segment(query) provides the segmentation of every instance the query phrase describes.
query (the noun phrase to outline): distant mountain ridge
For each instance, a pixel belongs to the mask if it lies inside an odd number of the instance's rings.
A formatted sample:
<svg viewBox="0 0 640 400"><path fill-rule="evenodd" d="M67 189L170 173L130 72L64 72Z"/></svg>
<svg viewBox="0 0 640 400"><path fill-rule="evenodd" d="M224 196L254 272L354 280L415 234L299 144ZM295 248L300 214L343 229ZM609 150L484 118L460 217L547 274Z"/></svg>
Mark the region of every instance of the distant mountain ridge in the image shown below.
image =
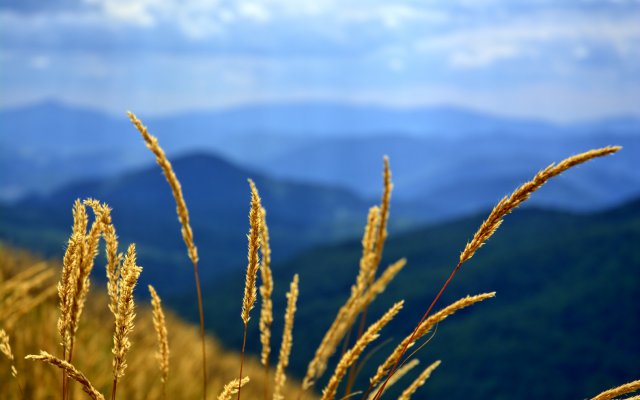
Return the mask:
<svg viewBox="0 0 640 400"><path fill-rule="evenodd" d="M612 158L571 172L564 177L566 184L534 198L534 203L557 208L586 211L609 207L629 199L640 192L640 118L624 117L562 125L535 120L504 118L475 111L446 107L400 110L326 103L258 105L209 112L201 111L143 119L172 158L196 152L213 153L270 177L344 188L370 200L378 195L380 162L384 154L390 155L396 186L395 199L410 208L423 210L423 218L433 220L455 217L490 206L498 193L502 195L549 163L590 148L613 144L624 145L624 150ZM147 151L124 115L118 118L90 110L79 110L56 103L43 103L34 106L0 111L0 167L9 172L0 176L0 198L11 200L33 191L45 193L76 180L109 177L143 165L148 159Z"/></svg>
<svg viewBox="0 0 640 400"><path fill-rule="evenodd" d="M250 193L247 179L251 178L255 181L266 208L273 242L282 249L276 257L285 257L312 245L351 237L357 230L357 225L366 218L368 204L347 190L299 182L272 179L259 173L239 167L218 157L200 153L174 159L174 169L180 180L190 213L196 241L203 263L201 275L204 282L218 276L227 269L243 265L246 259L246 239ZM32 196L12 205L0 207L0 238L13 244L38 250L46 255L59 255L63 248L71 221L71 207L75 199L92 197L109 204L113 209L113 219L122 243L137 242L140 262L158 267L146 273L149 279L167 290L182 290L191 283L188 277L181 281L168 278L161 270L188 265L175 211L175 204L165 178L148 153L149 164L144 168L105 179L86 180L65 186L47 195Z"/></svg>

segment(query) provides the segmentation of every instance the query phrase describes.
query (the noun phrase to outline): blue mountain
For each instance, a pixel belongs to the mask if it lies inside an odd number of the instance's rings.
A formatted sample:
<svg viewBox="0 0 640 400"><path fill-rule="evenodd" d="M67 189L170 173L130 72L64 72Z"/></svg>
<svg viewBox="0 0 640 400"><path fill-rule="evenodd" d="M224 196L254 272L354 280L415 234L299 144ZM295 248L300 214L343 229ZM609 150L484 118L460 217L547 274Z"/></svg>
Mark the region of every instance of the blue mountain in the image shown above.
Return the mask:
<svg viewBox="0 0 640 400"><path fill-rule="evenodd" d="M257 172L244 169L211 154L193 154L174 160L174 169L180 180L189 209L196 242L202 259L202 279L206 281L221 275L230 268L243 266L246 261L246 239L250 194L247 179L252 178L258 187L267 213L273 245L278 251L274 253L275 260L283 259L309 246L352 237L365 219L369 204L347 190L312 184L273 179ZM0 207L0 239L16 246L28 247L45 255L58 256L63 252L71 221L71 207L76 198L95 198L108 203L113 209L113 220L122 244L133 242L137 244L141 265L154 265L145 272L149 280L168 290L178 291L190 286L192 278L187 274L167 275L167 271L189 266L175 211L175 204L167 183L156 164L149 166L109 178L82 181L64 186L49 194L28 197L18 202Z"/></svg>
<svg viewBox="0 0 640 400"><path fill-rule="evenodd" d="M397 190L394 198L414 215L429 220L448 218L479 210L495 202L496 194L504 194L544 166L572 154L594 147L612 144L624 145L624 150L612 158L598 162L598 168L586 166L564 176L565 184L533 199L533 203L564 209L587 211L617 204L640 193L640 120L630 116L556 126L544 121L508 118L452 107L437 107L403 110L325 103L283 104L248 106L216 111L199 111L144 119L172 158L196 152L213 152L235 163L280 179L300 181L347 189L365 198L378 197L380 161L384 154L390 155ZM149 154L124 115L120 117L49 102L0 112L0 165L6 173L0 175L0 199L15 199L34 191L44 193L77 180L112 176L143 165Z"/></svg>

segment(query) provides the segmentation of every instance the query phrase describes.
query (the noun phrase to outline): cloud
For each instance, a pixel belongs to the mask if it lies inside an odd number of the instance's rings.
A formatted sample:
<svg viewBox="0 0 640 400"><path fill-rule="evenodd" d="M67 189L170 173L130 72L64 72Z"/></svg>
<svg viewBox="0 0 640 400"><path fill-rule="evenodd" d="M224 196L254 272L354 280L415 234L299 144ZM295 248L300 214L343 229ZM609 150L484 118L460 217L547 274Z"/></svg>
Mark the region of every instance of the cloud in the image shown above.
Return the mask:
<svg viewBox="0 0 640 400"><path fill-rule="evenodd" d="M155 19L148 8L148 3L142 2L114 1L104 1L99 3L102 7L104 14L110 18L118 21L140 26L153 26L155 23Z"/></svg>
<svg viewBox="0 0 640 400"><path fill-rule="evenodd" d="M590 46L608 47L620 57L632 62L640 55L640 25L637 14L617 18L613 20L599 15L590 17L571 15L557 15L552 18L536 16L520 18L498 25L484 25L472 28L463 28L443 35L426 38L416 41L415 50L428 53L444 53L451 66L470 68L488 67L497 62L519 58L551 58L559 56L558 48L572 49L573 54L583 59L588 55L586 50Z"/></svg>
<svg viewBox="0 0 640 400"><path fill-rule="evenodd" d="M561 88L565 99L595 97L608 101L580 101L591 112L629 111L630 94L616 98L615 93L640 87L640 1L539 0L523 2L504 0L433 0L415 1L359 0L94 0L75 1L69 0L11 0L0 5L0 87L4 87L0 103L53 95L115 109L131 95L155 110L169 111L190 106L211 107L251 100L287 98L333 98L348 101L386 101L399 105L443 101L475 106L504 102L502 109L517 113L514 98L506 93L518 93L518 103L538 101L541 96L534 87ZM584 112L571 106L555 110L539 108L535 112L558 119L558 113L576 116ZM505 93L492 100L490 93Z"/></svg>

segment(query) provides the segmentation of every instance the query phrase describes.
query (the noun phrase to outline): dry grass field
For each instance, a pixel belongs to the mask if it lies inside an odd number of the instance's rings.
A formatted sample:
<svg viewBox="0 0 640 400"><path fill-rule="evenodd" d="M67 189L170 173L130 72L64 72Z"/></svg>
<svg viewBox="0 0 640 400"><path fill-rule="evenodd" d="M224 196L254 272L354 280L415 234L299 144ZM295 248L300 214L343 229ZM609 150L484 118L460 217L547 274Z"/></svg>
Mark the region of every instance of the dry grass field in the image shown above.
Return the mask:
<svg viewBox="0 0 640 400"><path fill-rule="evenodd" d="M11 361L0 355L0 394L2 399L48 399L61 397L61 374L58 369L40 362L23 359L27 354L38 354L41 349L58 356L61 348L56 326L59 315L56 285L61 269L60 262L38 260L27 252L0 246L0 326L8 333L17 375L15 379L11 377ZM77 351L72 362L101 393L109 393L112 385L112 373L113 317L108 309L106 291L95 283L86 304L77 334ZM128 369L118 385L118 397L122 399L163 399L160 364L156 357L158 345L150 304L136 303L135 328L131 335L132 346L127 358ZM202 399L202 391L199 378L201 374L199 331L197 327L184 322L177 316L165 310L170 351L170 368L166 388L166 399ZM221 348L214 338L207 337L208 372L210 391L208 398L215 399L225 384L237 377L239 355ZM249 399L262 395L264 383L263 368L255 358L247 358L244 369L252 381L242 389ZM86 398L79 384L71 384L69 397L76 399ZM287 398L294 397L299 386L293 383L285 385L284 392Z"/></svg>

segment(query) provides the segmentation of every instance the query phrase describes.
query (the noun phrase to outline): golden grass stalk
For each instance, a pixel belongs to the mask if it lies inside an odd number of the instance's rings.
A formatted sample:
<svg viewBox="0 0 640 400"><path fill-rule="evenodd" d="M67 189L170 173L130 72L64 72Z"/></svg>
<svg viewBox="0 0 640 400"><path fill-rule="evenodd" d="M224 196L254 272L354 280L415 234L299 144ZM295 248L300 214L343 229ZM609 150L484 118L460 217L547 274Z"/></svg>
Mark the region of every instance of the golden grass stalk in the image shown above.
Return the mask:
<svg viewBox="0 0 640 400"><path fill-rule="evenodd" d="M391 194L393 187L388 157L384 155L383 180L383 190L380 207L372 226L375 230L371 233L374 235L370 243L363 243L363 259L365 260L366 280L365 284L370 285L373 281L382 258L383 248L388 235L387 227L389 216ZM356 339L363 334L366 322L368 306L365 305L361 313L361 317ZM356 370L354 366L349 372L345 393L345 395L349 395L356 378ZM364 251L369 249L368 245L373 245L366 257ZM365 237L367 233L365 228ZM363 267L361 264L361 271Z"/></svg>
<svg viewBox="0 0 640 400"><path fill-rule="evenodd" d="M73 300L76 295L76 285L74 284L79 272L82 254L82 248L85 232L76 230L81 228L82 213L85 212L84 207L78 200L75 201L73 214L74 216L74 227L65 252L63 259L62 271L60 281L57 285L60 304L60 315L57 323L57 327L63 349L63 358L66 358L66 354L71 342L71 311Z"/></svg>
<svg viewBox="0 0 640 400"><path fill-rule="evenodd" d="M107 262L106 266L107 286L107 291L109 299L109 308L114 315L117 313L118 289L118 285L120 270L122 259L122 254L118 254L118 241L116 232L111 217L111 209L105 205L101 216L101 220L103 225L103 235L106 245L106 258Z"/></svg>
<svg viewBox="0 0 640 400"><path fill-rule="evenodd" d="M617 398L620 396L640 390L640 380L635 380L637 381L630 382L614 388L607 390L595 396L592 400L609 400Z"/></svg>
<svg viewBox="0 0 640 400"><path fill-rule="evenodd" d="M21 271L9 279L4 282L0 288L0 298L1 298L10 293L15 289L23 284L23 283L44 272L50 271L50 270L45 262L39 262ZM2 306L5 307L4 303Z"/></svg>
<svg viewBox="0 0 640 400"><path fill-rule="evenodd" d="M271 297L273 292L273 280L270 266L271 262L271 251L269 241L269 233L266 221L266 210L261 207L261 243L260 250L262 255L260 269L262 283L259 290L262 299L259 325L260 333L260 339L262 347L261 352L261 362L265 369L265 375L264 396L265 400L268 398L269 390L269 368L270 364L269 360L271 349L270 345L271 331L271 327L273 320L273 306Z"/></svg>
<svg viewBox="0 0 640 400"><path fill-rule="evenodd" d="M238 382L241 382L243 368L248 324L250 317L250 312L254 307L257 296L257 291L256 287L257 275L260 266L259 257L259 253L261 238L261 217L262 211L261 200L257 189L253 181L249 178L249 182L251 193L251 203L249 216L250 228L247 236L248 240L248 262L246 274L245 285L241 314L241 318L244 324L243 342L241 356L240 372ZM238 400L240 399L241 391L241 386L238 386Z"/></svg>
<svg viewBox="0 0 640 400"><path fill-rule="evenodd" d="M169 354L170 354L165 316L162 307L160 298L155 289L152 285L147 285L152 298L152 308L153 322L158 341L158 348L156 356L160 366L161 378L163 389L163 394L166 398L166 387L169 371Z"/></svg>
<svg viewBox="0 0 640 400"><path fill-rule="evenodd" d="M48 299L56 294L58 288L54 285L43 290L34 297L30 297L22 302L19 303L19 307L13 311L13 313L7 317L4 323L6 328L10 329L13 328L17 321L22 317L27 314L32 310L43 303Z"/></svg>
<svg viewBox="0 0 640 400"><path fill-rule="evenodd" d="M284 399L283 390L286 380L285 370L288 365L292 346L293 336L292 334L296 309L296 304L299 293L298 284L299 279L296 273L290 285L290 289L286 296L287 298L287 306L284 319L285 321L282 338L279 357L275 375L273 400L280 400Z"/></svg>
<svg viewBox="0 0 640 400"><path fill-rule="evenodd" d="M50 281L55 274L54 269L46 269L28 278L21 281L10 281L12 288L11 292L7 291L10 295L5 298L0 297L0 320L5 321L5 327L10 328L6 320L13 319L16 314L23 315L28 304L32 304L32 300L34 295L34 291Z"/></svg>
<svg viewBox="0 0 640 400"><path fill-rule="evenodd" d="M417 359L413 359L398 369L391 379L389 381L385 390L383 394L390 388L395 384L409 372L421 362ZM371 393L368 399L371 400L375 395L375 393Z"/></svg>
<svg viewBox="0 0 640 400"><path fill-rule="evenodd" d="M9 337L4 329L0 329L0 353L4 354L11 363L11 373L14 378L17 378L17 371L15 367L14 358L10 344Z"/></svg>
<svg viewBox="0 0 640 400"><path fill-rule="evenodd" d="M441 364L441 360L437 360L426 368L410 386L406 389L403 392L398 398L398 400L410 400L411 396L423 385L430 376L435 369ZM400 370L397 371L400 372Z"/></svg>
<svg viewBox="0 0 640 400"><path fill-rule="evenodd" d="M392 188L391 175L388 157L384 157L383 181L384 185L382 198L380 207L375 206L370 209L362 240L362 253L359 266L359 272L355 283L352 287L350 296L341 308L317 349L314 357L309 364L302 386L305 391L313 386L316 380L322 376L326 370L328 360L334 353L339 343L351 329L358 314L363 313L358 333L358 338L363 334L366 317L366 309L379 293L380 283L377 290L370 290L369 286L372 285L381 259L383 246L388 234L386 228L389 214L390 200ZM385 278L380 282L386 282L381 289L382 291L390 279ZM353 379L349 379L349 384L347 390L348 394Z"/></svg>
<svg viewBox="0 0 640 400"><path fill-rule="evenodd" d="M122 270L117 307L117 313L115 323L115 330L113 338L113 346L112 353L114 354L113 363L113 373L112 400L116 398L116 392L118 380L123 377L127 366L126 361L126 356L131 344L129 336L133 330L135 316L133 292L142 268L136 265L136 260L135 245L131 244L123 261Z"/></svg>
<svg viewBox="0 0 640 400"><path fill-rule="evenodd" d="M2 308L10 308L20 301L24 300L24 296L28 296L29 292L41 286L51 279L55 274L54 270L48 268L20 281L9 281L11 287L5 292L9 294L3 301Z"/></svg>
<svg viewBox="0 0 640 400"><path fill-rule="evenodd" d="M241 379L234 379L230 382L224 386L223 390L220 394L217 399L220 400L230 400L232 397L232 395L237 393L239 387L242 387L247 384L250 380L248 376Z"/></svg>
<svg viewBox="0 0 640 400"><path fill-rule="evenodd" d="M356 342L353 347L346 352L340 360L332 376L326 386L323 390L321 400L331 400L335 398L338 386L350 367L356 362L368 344L375 340L379 335L380 330L394 318L403 307L404 301L401 301L394 304L378 321L374 322Z"/></svg>
<svg viewBox="0 0 640 400"><path fill-rule="evenodd" d="M317 349L313 359L309 363L302 385L303 390L307 390L314 385L316 380L322 376L326 370L329 358L334 354L337 347L353 324L358 314L362 311L363 307L368 306L379 294L383 292L388 284L406 264L406 259L401 259L388 267L378 279L361 295L357 297L353 296L355 290L352 286L352 295L341 308L332 324L325 334L320 344Z"/></svg>
<svg viewBox="0 0 640 400"><path fill-rule="evenodd" d="M88 225L88 216L86 210L86 208L83 203L80 199L76 199L74 203L72 211L73 215L73 224L72 233L81 233L85 236Z"/></svg>
<svg viewBox="0 0 640 400"><path fill-rule="evenodd" d="M251 207L249 216L250 226L248 237L248 261L241 317L245 325L248 324L250 317L250 312L254 307L257 296L256 284L257 278L257 274L260 265L259 260L259 256L261 228L261 199L253 181L249 180L251 191Z"/></svg>
<svg viewBox="0 0 640 400"><path fill-rule="evenodd" d="M362 253L360 263L359 273L356 279L356 284L354 290L357 292L352 296L357 297L363 293L374 278L375 272L373 269L373 260L376 241L376 232L380 223L380 209L377 205L370 208L362 240Z"/></svg>
<svg viewBox="0 0 640 400"><path fill-rule="evenodd" d="M374 277L377 268L381 261L384 245L388 235L387 227L389 216L391 194L393 187L391 179L391 172L389 164L389 158L384 155L383 182L383 191L379 214L379 220L377 232L377 236L375 242L375 247L374 258L372 262L373 275Z"/></svg>
<svg viewBox="0 0 640 400"><path fill-rule="evenodd" d="M361 297L358 302L358 304L354 311L358 313L360 308L370 305L375 299L379 295L384 292L387 286L404 267L406 264L406 259L403 258L388 266L378 279L373 282Z"/></svg>
<svg viewBox="0 0 640 400"><path fill-rule="evenodd" d="M465 261L469 260L482 245L494 234L501 224L504 217L525 201L537 190L549 180L570 168L595 158L610 155L620 150L620 146L608 146L603 148L592 150L569 157L556 164L552 164L535 175L533 179L520 186L511 195L500 200L477 231L472 239L460 254L459 261L447 279L418 323L414 331L414 335L421 324L429 315L439 298ZM386 380L378 391L374 400L378 400L386 384L399 365L400 357L387 376ZM406 348L401 352L404 354Z"/></svg>
<svg viewBox="0 0 640 400"><path fill-rule="evenodd" d="M482 224L460 255L460 264L470 259L475 253L495 232L503 222L503 218L511 212L530 197L532 193L536 191L549 180L570 168L583 163L597 157L603 157L614 153L622 148L618 146L609 146L603 148L592 150L569 157L557 164L552 164L547 167L536 174L533 179L520 186L510 196L502 198L493 209L487 218Z"/></svg>
<svg viewBox="0 0 640 400"><path fill-rule="evenodd" d="M21 397L25 398L23 389L18 379L18 374L17 370L15 366L15 361L8 335L4 329L0 329L0 352L6 356L10 362L10 369L12 377L14 378L20 392Z"/></svg>
<svg viewBox="0 0 640 400"><path fill-rule="evenodd" d="M393 376L391 380L389 381L388 388L392 386L399 381L399 380L420 363L421 362L417 359L413 359L398 369L397 373Z"/></svg>
<svg viewBox="0 0 640 400"><path fill-rule="evenodd" d="M70 363L60 359L44 351L40 351L40 355L29 355L24 358L28 359L42 361L48 363L61 369L70 377L80 383L84 391L94 400L104 400L104 396L94 388L88 379Z"/></svg>
<svg viewBox="0 0 640 400"><path fill-rule="evenodd" d="M158 164L162 170L169 185L176 203L176 207L178 218L181 224L181 232L188 251L189 258L191 259L193 265L199 312L202 359L203 393L203 398L206 399L207 395L207 376L205 334L204 315L201 290L198 269L198 256L197 249L194 242L193 233L189 220L189 214L179 181L173 170L172 166L158 142L157 138L150 134L148 130L136 116L131 112L127 112L128 116L143 138L147 146L155 156Z"/></svg>
<svg viewBox="0 0 640 400"><path fill-rule="evenodd" d="M421 323L416 331L408 336L399 343L390 355L378 368L375 375L370 380L370 387L375 387L385 376L389 371L400 359L406 349L414 345L414 343L429 332L431 328L452 314L462 309L495 296L495 292L491 292L473 296L467 296L449 305L433 315Z"/></svg>
<svg viewBox="0 0 640 400"><path fill-rule="evenodd" d="M77 263L74 270L71 285L75 285L69 311L69 346L66 361L72 362L75 338L79 323L90 287L90 277L98 251L99 240L102 233L102 227L101 216L103 212L103 208L97 200L91 199L87 199L82 203L86 206L90 206L93 210L95 218L88 233L84 236L76 250ZM86 212L80 225L80 229L86 226Z"/></svg>
<svg viewBox="0 0 640 400"><path fill-rule="evenodd" d="M149 133L147 127L131 112L127 112L128 116L143 138L147 146L155 156L156 160L169 184L176 203L176 209L178 217L182 227L181 233L188 250L188 254L193 264L198 264L198 256L197 249L194 242L192 230L189 219L189 214L180 183L164 151L158 142L157 138Z"/></svg>
<svg viewBox="0 0 640 400"><path fill-rule="evenodd" d="M89 277L93 264L93 257L90 262L88 258L95 255L97 248L96 231L99 239L99 223L97 217L90 232L91 242L89 243L87 234L88 218L85 205L78 199L74 202L73 211L73 229L63 260L63 268L61 278L57 288L60 301L60 316L57 323L57 328L61 338L62 352L63 359L70 362L72 360L74 339L78 323L89 288ZM67 380L66 371L62 369L62 399L67 400ZM90 247L95 245L95 248Z"/></svg>

